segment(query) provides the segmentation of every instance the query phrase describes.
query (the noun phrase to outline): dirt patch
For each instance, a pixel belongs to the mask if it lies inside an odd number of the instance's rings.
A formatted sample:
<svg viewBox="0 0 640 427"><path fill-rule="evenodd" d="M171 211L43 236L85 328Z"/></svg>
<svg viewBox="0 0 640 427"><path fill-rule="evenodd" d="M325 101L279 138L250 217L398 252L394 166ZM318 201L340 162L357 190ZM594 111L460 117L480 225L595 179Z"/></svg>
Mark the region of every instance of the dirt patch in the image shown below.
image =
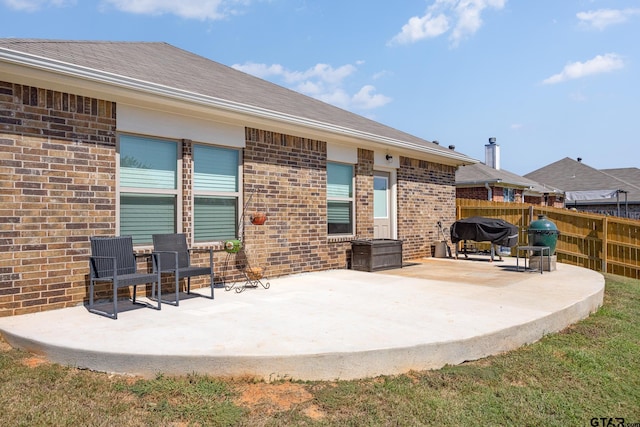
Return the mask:
<svg viewBox="0 0 640 427"><path fill-rule="evenodd" d="M11 350L13 348L1 338L0 339L0 352L7 352Z"/></svg>
<svg viewBox="0 0 640 427"><path fill-rule="evenodd" d="M23 359L22 363L26 366L31 368L35 368L42 365L47 364L49 364L49 362L45 357L35 355L30 357Z"/></svg>
<svg viewBox="0 0 640 427"><path fill-rule="evenodd" d="M243 385L240 390L241 394L236 403L242 406L248 407L252 412L259 411L270 415L279 412L289 410L296 406L301 406L304 414L310 418L317 419L324 417L324 413L317 406L312 404L313 395L301 384L289 383L272 384L264 383L256 383Z"/></svg>

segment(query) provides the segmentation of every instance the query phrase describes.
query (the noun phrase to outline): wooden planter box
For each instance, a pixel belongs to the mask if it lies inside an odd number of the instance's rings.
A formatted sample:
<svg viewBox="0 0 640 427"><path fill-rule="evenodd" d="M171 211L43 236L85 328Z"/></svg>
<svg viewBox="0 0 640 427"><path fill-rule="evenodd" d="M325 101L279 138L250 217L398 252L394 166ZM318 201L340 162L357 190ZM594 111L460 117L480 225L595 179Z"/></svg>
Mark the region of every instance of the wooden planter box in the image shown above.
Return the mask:
<svg viewBox="0 0 640 427"><path fill-rule="evenodd" d="M372 272L373 271L402 267L402 241L391 239L374 239L370 240L356 240L352 241L351 269L355 270Z"/></svg>

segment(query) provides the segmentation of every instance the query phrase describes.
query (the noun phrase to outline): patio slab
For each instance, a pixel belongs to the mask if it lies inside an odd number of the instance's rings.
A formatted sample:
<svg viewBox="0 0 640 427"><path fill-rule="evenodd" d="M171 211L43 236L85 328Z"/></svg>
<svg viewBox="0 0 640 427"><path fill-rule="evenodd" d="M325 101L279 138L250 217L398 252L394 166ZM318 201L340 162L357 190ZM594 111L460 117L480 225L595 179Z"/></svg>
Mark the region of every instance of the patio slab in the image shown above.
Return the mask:
<svg viewBox="0 0 640 427"><path fill-rule="evenodd" d="M604 277L597 272L559 263L557 271L541 273L515 271L515 257L491 263L484 257L465 260L428 258L399 269L371 273L348 270L316 272L271 279L271 289L252 288L239 293L216 288L215 299L183 295L179 307L164 304L161 311L121 302L118 321L89 313L84 306L4 318L0 318L0 331L9 344L44 356L56 363L100 371L152 377L158 374L175 375L198 373L216 376L249 376L271 381L281 379L316 380L351 379L439 368L447 364L457 364L514 349L585 318L603 303Z"/></svg>

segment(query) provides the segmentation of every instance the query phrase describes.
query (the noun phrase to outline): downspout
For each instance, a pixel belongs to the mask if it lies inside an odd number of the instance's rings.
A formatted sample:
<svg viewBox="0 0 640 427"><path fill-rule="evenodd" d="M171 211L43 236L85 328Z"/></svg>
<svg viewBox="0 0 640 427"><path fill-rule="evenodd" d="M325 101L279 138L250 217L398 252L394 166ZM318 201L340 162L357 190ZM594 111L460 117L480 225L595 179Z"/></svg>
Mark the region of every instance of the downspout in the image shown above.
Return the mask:
<svg viewBox="0 0 640 427"><path fill-rule="evenodd" d="M491 201L492 201L493 197L492 198L492 190L489 184L490 183L485 183L485 187L488 191L488 200Z"/></svg>

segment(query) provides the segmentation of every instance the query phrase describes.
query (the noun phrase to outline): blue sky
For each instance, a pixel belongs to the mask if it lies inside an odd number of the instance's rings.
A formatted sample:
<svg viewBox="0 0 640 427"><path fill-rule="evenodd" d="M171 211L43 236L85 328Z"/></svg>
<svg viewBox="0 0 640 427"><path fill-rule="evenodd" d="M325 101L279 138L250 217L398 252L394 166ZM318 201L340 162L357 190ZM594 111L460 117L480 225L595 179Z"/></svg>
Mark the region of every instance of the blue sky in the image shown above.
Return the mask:
<svg viewBox="0 0 640 427"><path fill-rule="evenodd" d="M501 168L523 175L565 157L582 158L584 163L598 169L640 166L640 1L633 0L316 0L0 0L0 37L135 41L163 41L423 138L441 143L482 161L488 137L496 137L502 151Z"/></svg>

